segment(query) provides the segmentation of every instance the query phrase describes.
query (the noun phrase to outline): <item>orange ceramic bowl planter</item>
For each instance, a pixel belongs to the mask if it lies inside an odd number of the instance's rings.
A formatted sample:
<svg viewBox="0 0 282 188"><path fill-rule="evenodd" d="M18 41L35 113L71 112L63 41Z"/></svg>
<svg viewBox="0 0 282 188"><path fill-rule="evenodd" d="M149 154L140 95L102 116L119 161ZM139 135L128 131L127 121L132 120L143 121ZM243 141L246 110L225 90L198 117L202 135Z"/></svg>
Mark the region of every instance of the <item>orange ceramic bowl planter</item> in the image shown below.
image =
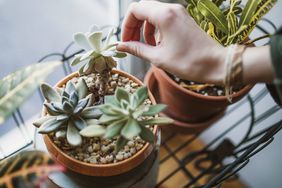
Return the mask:
<svg viewBox="0 0 282 188"><path fill-rule="evenodd" d="M43 135L43 138L48 151L55 160L59 163L72 171L76 172L80 174L91 176L96 176L101 177L106 176L113 176L121 174L129 171L141 164L151 153L154 149L154 145L147 143L137 153L130 157L122 161L114 163L108 164L92 164L80 161L73 158L64 153L60 148L56 146L48 135ZM126 77L138 84L143 86L143 83L139 80L133 76L129 74L119 70L112 70L112 74L118 74L122 76ZM76 72L69 75L57 83L54 87L61 87L74 77L78 77L80 75ZM158 127L154 125L153 132L156 139L158 132ZM155 104L155 100L152 94L149 91L149 97L152 103ZM42 115L46 115L46 111L43 109Z"/></svg>
<svg viewBox="0 0 282 188"><path fill-rule="evenodd" d="M152 74L157 83L154 89L158 91L158 102L168 105L168 107L164 113L167 117L168 116L176 121L174 122L180 122L181 127L185 127L184 124L194 125L192 126L196 129L190 128L189 133L199 132L199 131L203 130L211 124L223 114L228 105L230 104L225 96L205 96L189 90L184 88L178 84L168 76L166 72L156 67L151 67ZM233 94L232 95L232 102L234 103L238 101L246 95L251 89L254 85L247 85L239 91ZM146 82L149 82L149 78L148 77ZM150 83L146 84L150 86Z"/></svg>

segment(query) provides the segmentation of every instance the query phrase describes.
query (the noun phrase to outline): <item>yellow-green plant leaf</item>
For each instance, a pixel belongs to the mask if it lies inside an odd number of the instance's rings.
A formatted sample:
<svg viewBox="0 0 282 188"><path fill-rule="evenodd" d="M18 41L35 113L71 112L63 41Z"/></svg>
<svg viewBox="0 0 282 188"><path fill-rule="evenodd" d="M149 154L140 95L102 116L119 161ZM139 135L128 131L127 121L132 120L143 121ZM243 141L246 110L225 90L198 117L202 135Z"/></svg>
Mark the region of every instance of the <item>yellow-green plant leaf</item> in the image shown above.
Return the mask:
<svg viewBox="0 0 282 188"><path fill-rule="evenodd" d="M225 0L212 0L213 3L217 5L215 6L219 6L217 7L221 6L224 1L227 1Z"/></svg>
<svg viewBox="0 0 282 188"><path fill-rule="evenodd" d="M241 15L239 24L240 26L244 25L248 25L250 22L256 11L258 6L261 1L262 0L248 0L246 5L244 9L243 10L242 15Z"/></svg>
<svg viewBox="0 0 282 188"><path fill-rule="evenodd" d="M261 18L274 6L277 1L278 0L263 0L258 6L258 8L255 14L256 15L253 15L251 20L250 23L247 28L243 31L241 32L240 37L240 42L244 41L250 34L253 30Z"/></svg>
<svg viewBox="0 0 282 188"><path fill-rule="evenodd" d="M64 169L61 165L55 164L48 154L38 151L26 151L18 154L10 158L3 160L0 164L0 187L12 188L13 187L29 188L34 187L39 187L39 184L42 179L47 177L50 173L54 172L63 171Z"/></svg>
<svg viewBox="0 0 282 188"><path fill-rule="evenodd" d="M33 64L25 68L19 70L13 73L12 73L0 80L0 124L4 122L27 98L35 91L40 83L44 81L44 80L54 69L56 67L62 63L58 61L54 61L52 62L48 62L37 64Z"/></svg>
<svg viewBox="0 0 282 188"><path fill-rule="evenodd" d="M215 33L215 29L213 24L210 22L208 24L209 30L208 28L207 34L210 36L219 43L221 44L221 42Z"/></svg>
<svg viewBox="0 0 282 188"><path fill-rule="evenodd" d="M228 32L228 26L227 21L223 13L222 12L214 3L209 0L199 0L198 4L197 5L198 10L200 11L202 15L203 15L211 22L216 26L216 28L227 34Z"/></svg>

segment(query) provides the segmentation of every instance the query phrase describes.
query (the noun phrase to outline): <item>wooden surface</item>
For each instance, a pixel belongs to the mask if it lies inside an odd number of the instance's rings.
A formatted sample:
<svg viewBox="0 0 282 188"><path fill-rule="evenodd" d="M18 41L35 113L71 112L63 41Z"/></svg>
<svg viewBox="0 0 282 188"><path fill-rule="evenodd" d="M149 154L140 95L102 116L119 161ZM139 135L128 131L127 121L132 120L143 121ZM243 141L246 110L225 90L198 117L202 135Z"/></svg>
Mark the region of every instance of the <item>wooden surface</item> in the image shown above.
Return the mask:
<svg viewBox="0 0 282 188"><path fill-rule="evenodd" d="M176 152L174 150L187 141L192 139L193 135L181 135L177 134L169 139L166 144L161 146L160 151L160 161L161 161L158 179L159 188L181 188L185 185L190 181L183 170L180 168L179 161L189 153L193 151L197 151L204 147L204 143L200 140L196 139L190 144ZM233 180L235 181L230 181L223 184L221 188L244 188L248 187L238 180ZM193 161L184 167L194 176L199 175L200 171L196 168ZM207 181L208 177L204 176L203 178L199 179L198 183L190 187L193 187L205 184ZM165 140L172 135L166 131L162 130L162 140ZM165 182L164 179L169 175L171 175Z"/></svg>

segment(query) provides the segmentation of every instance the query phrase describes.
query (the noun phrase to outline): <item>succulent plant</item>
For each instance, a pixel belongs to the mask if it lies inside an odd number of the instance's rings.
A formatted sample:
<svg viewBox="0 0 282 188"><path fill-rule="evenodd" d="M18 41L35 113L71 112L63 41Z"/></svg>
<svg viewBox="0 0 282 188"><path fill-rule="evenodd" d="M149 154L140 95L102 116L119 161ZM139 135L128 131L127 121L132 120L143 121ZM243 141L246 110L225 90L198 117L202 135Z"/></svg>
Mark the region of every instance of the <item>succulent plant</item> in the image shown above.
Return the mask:
<svg viewBox="0 0 282 188"><path fill-rule="evenodd" d="M154 141L154 133L146 126L155 125L159 125L172 123L172 120L170 118L162 117L157 117L156 115L165 109L166 105L161 104L151 105L147 105L143 103L148 97L147 87L140 87L136 92L132 94L127 91L123 89L118 87L115 92L115 95L107 96L105 98L105 104L97 106L103 113L99 120L100 123L107 126L104 137L109 138L118 137L116 147L116 151L119 151L127 142L129 140L138 135L144 140L153 143ZM92 129L88 127L81 131L82 135L91 137L96 135L96 129L94 126Z"/></svg>
<svg viewBox="0 0 282 188"><path fill-rule="evenodd" d="M84 54L76 54L71 64L72 66L76 65L80 63L84 63L79 70L80 75L86 75L92 73L99 73L98 80L95 84L99 94L103 96L106 92L107 87L107 83L109 79L109 74L112 69L117 66L116 61L112 58L114 57L118 58L122 58L126 56L126 54L121 52L116 51L116 43L112 43L112 37L114 36L115 30L114 28L111 29L103 43L103 37L104 33L102 29L97 26L93 26L90 30L90 32L82 33L78 33L74 34L74 41L82 48L86 51Z"/></svg>
<svg viewBox="0 0 282 188"><path fill-rule="evenodd" d="M96 125L97 123L97 119L102 115L100 110L95 107L96 106L91 106L93 102L92 94L88 94L88 89L86 84L84 80L80 77L77 84L73 84L72 81L68 81L64 89L59 88L55 89L45 83L41 85L41 91L46 101L44 105L48 114L32 124L39 128L39 133L44 134L55 132L57 137L64 136L66 133L66 138L69 144L73 146L79 146L82 142L82 138L79 131L90 125L95 124L97 130L100 130L100 134L95 136L102 136L105 130L103 126Z"/></svg>

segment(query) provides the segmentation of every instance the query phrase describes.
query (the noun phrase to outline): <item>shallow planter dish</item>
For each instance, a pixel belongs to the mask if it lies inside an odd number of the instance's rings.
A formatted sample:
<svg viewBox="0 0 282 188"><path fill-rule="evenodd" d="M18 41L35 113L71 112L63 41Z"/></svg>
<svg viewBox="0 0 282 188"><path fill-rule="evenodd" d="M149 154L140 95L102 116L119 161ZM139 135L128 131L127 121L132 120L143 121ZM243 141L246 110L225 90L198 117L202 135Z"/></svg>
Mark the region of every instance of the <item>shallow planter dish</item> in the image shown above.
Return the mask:
<svg viewBox="0 0 282 188"><path fill-rule="evenodd" d="M159 92L160 102L168 105L168 109L164 112L170 117L176 120L184 122L193 123L205 122L221 113L231 104L228 100L226 96L205 96L189 90L184 88L178 84L168 76L166 72L156 67L152 67L155 76L158 83L158 88ZM254 85L247 85L239 91L231 95L232 99L232 104L238 101L246 95L251 89Z"/></svg>
<svg viewBox="0 0 282 188"><path fill-rule="evenodd" d="M64 166L72 171L82 174L90 176L112 176L121 174L127 172L136 167L144 161L151 153L153 151L154 145L147 143L135 154L129 158L119 162L108 164L92 164L80 161L73 158L69 156L65 153L52 142L51 138L47 135L43 135L43 138L48 151L55 160ZM112 70L112 74L118 74L122 76L126 77L138 84L143 85L141 81L129 74L119 70ZM78 71L69 75L57 83L54 87L61 87L74 77L79 77ZM152 104L156 104L155 99L149 91L149 97L152 103ZM153 131L155 138L157 138L158 128L157 126L154 126ZM46 115L46 111L44 107L43 109L42 116Z"/></svg>
<svg viewBox="0 0 282 188"><path fill-rule="evenodd" d="M162 129L166 129L170 130L174 132L186 134L191 134L198 133L204 130L210 126L218 120L224 115L224 110L220 113L219 113L206 121L201 122L197 123L190 123L182 121L175 119L174 120L173 124L164 126L163 125ZM152 67L147 73L144 82L148 88L154 96L156 100L157 103L161 102L160 101L159 92L158 87L159 89L158 83L155 76ZM169 116L165 113L161 113L161 116Z"/></svg>

